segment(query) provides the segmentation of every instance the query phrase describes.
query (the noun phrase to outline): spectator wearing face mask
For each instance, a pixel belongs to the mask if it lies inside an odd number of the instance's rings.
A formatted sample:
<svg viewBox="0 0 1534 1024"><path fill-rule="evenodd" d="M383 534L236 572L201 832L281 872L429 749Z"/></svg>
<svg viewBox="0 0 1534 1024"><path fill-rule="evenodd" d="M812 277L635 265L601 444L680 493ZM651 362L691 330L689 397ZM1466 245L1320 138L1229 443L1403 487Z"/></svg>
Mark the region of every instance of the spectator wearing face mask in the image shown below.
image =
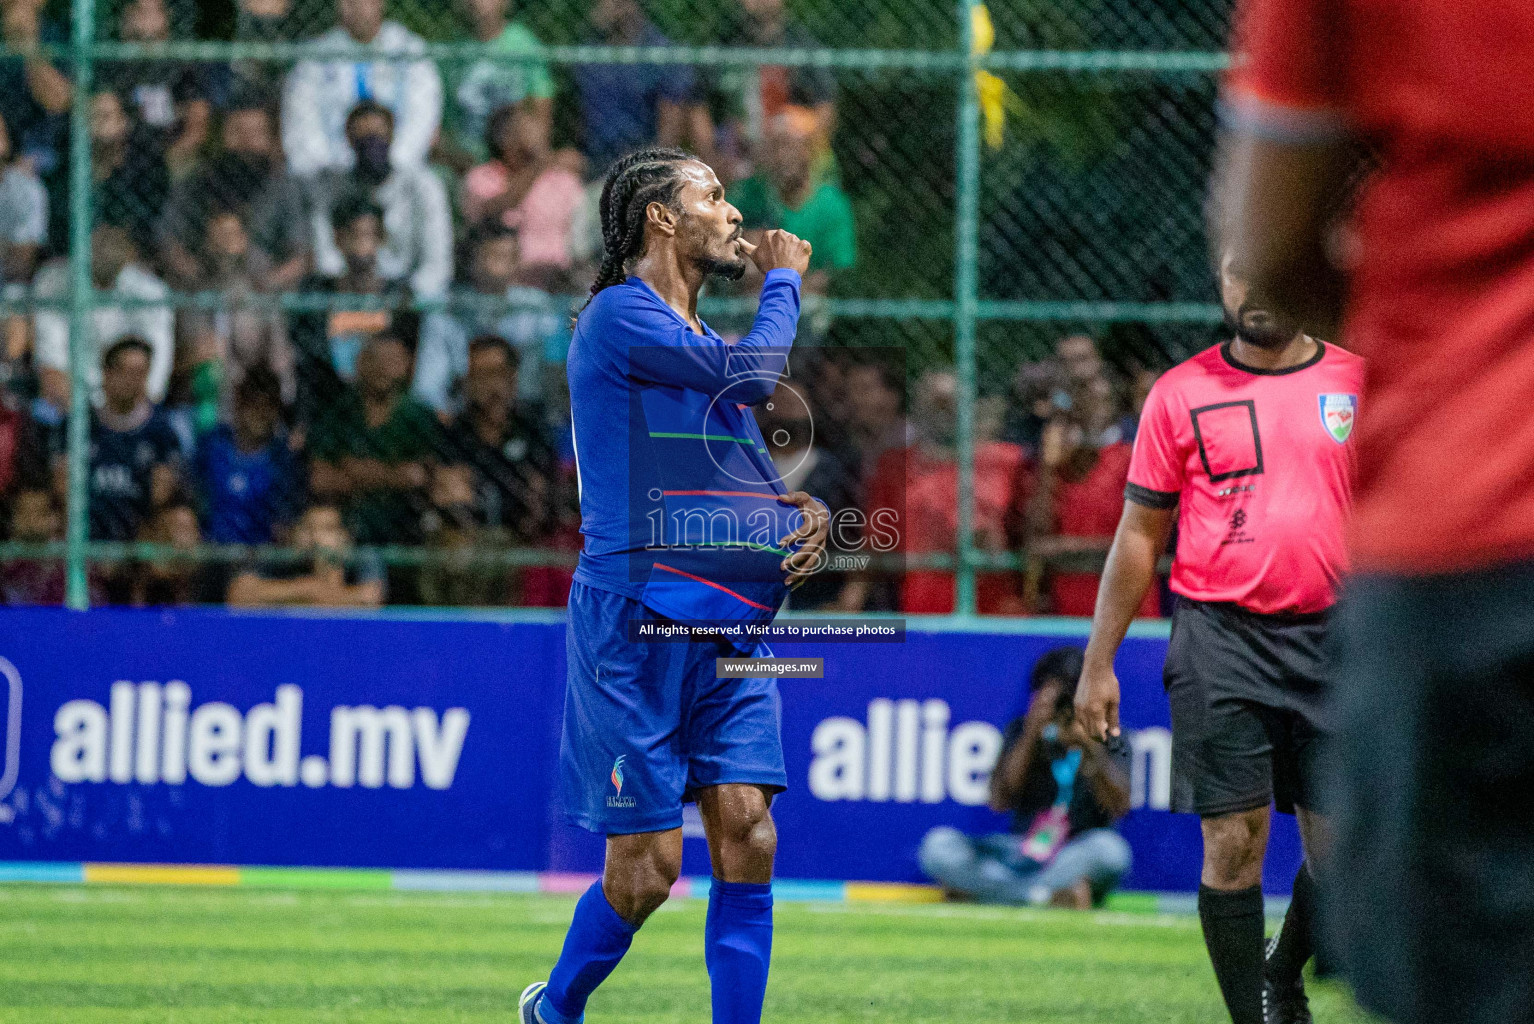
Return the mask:
<svg viewBox="0 0 1534 1024"><path fill-rule="evenodd" d="M421 38L394 21L383 20L384 0L337 0L339 26L313 41L318 48L370 47L372 60L307 60L298 64L286 79L282 113L283 145L292 173L299 175L350 168L358 157L349 135L349 114L358 104L371 103L389 111L399 130L389 138L384 164L406 169L422 169L440 126L443 95L441 79L435 64L420 58L425 45Z"/></svg>
<svg viewBox="0 0 1534 1024"><path fill-rule="evenodd" d="M262 291L292 290L310 270L313 242L312 220L303 188L285 169L276 134L272 108L263 94L248 88L235 96L222 115L219 130L220 151L174 184L156 229L159 251L172 283L189 291L204 288L209 266L197 256L197 246L210 209L240 211L254 248L264 256L267 267L254 283Z"/></svg>
<svg viewBox="0 0 1534 1024"><path fill-rule="evenodd" d="M341 196L358 192L370 198L382 210L384 238L378 253L378 273L387 281L406 283L417 298L435 297L444 294L452 278L452 220L446 189L434 174L420 165L391 165L389 156L394 134L394 117L387 108L369 100L355 106L346 120L346 137L356 159L351 169L335 170L318 175L312 186L316 265L321 273L334 276L346 269L332 230L330 213Z"/></svg>

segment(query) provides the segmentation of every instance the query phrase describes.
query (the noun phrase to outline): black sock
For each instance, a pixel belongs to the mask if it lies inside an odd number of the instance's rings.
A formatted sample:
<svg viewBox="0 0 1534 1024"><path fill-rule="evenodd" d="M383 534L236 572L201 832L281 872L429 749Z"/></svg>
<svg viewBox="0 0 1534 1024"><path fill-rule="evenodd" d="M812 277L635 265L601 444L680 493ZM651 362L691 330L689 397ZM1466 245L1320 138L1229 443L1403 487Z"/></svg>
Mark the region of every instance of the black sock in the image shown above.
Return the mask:
<svg viewBox="0 0 1534 1024"><path fill-rule="evenodd" d="M1265 969L1267 977L1281 988L1292 985L1300 980L1302 969L1313 953L1313 917L1316 897L1314 881L1307 866L1302 863L1295 878L1291 902L1279 932L1270 940Z"/></svg>
<svg viewBox="0 0 1534 1024"><path fill-rule="evenodd" d="M1205 941L1219 986L1233 1024L1262 1024L1261 993L1264 946L1264 902L1260 885L1233 891L1216 890L1201 885L1198 897L1198 908Z"/></svg>

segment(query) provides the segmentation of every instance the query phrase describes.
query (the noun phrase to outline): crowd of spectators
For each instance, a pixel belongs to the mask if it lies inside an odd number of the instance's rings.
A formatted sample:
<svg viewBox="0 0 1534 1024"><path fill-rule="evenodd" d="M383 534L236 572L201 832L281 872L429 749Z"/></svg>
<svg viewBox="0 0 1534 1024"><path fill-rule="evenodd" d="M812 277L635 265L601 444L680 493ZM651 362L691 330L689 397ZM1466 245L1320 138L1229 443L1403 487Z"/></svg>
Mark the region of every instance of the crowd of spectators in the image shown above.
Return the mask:
<svg viewBox="0 0 1534 1024"><path fill-rule="evenodd" d="M973 534L978 551L997 556L1026 553L1025 566L984 569L976 574L976 610L985 615L1092 615L1101 563L1118 524L1139 412L1156 374L1143 368L1127 377L1108 367L1092 337L1079 334L1060 339L1051 357L1021 362L1008 392L982 395L976 403L973 485ZM949 370L928 370L911 383L908 414L901 418L898 385L880 367L854 364L842 372L847 414L840 464L863 469L857 486L864 518L872 522L882 510L894 510L901 527L887 532L885 549L907 556L910 564L897 574L852 574L828 606L847 611L873 609L944 614L956 609L956 576L951 569L920 564L923 556L954 555L958 530L958 378ZM1164 595L1156 590L1147 597L1140 614L1159 616Z"/></svg>
<svg viewBox="0 0 1534 1024"><path fill-rule="evenodd" d="M152 56L101 63L88 96L92 222L90 276L99 294L83 338L70 338L69 116L76 86L69 63L45 48L66 38L44 0L0 0L6 55L0 55L0 295L41 305L0 318L0 539L40 544L62 539L71 344L84 347L90 414L90 536L97 541L156 541L164 559L100 563L89 581L98 599L115 602L562 604L570 570L483 558L492 549L578 550L579 519L562 368L571 330L566 295L583 292L601 255L597 204L603 170L618 155L643 144L685 145L717 166L750 234L782 226L814 244L806 291L827 295L858 260L856 218L831 146L838 124L836 78L827 68L598 64L550 68L510 0L456 0L462 37L504 57L428 61L423 38L385 16L384 0L335 0L328 32L302 31L291 0L237 0L235 39L260 42L311 39L329 51L287 67L270 61L178 62ZM1070 338L1054 359L1022 368L1013 395L985 417L976 463L978 536L986 550L1015 550L1042 537L1074 550L1102 546L1126 461L1131 383L1112 382L1090 338ZM887 365L826 353L818 362L812 407L772 412L794 441L776 454L788 480L849 509L900 508L909 516L897 549L912 555L953 549L955 379L937 371L916 382L907 426L903 381ZM800 605L940 611L952 605L952 573L926 570L895 579L871 570L821 578L795 596ZM1081 611L1090 581L1007 571L981 576L982 611ZM186 37L197 8L178 0L124 0L101 34L149 46ZM767 47L816 45L779 0L740 0L722 44ZM623 45L666 45L639 0L591 0L585 39ZM58 601L64 581L57 561L0 562L0 591L8 603ZM304 554L261 565L177 556L200 544L285 546ZM421 545L441 557L386 570L352 550ZM329 307L270 302L278 293L343 297Z"/></svg>

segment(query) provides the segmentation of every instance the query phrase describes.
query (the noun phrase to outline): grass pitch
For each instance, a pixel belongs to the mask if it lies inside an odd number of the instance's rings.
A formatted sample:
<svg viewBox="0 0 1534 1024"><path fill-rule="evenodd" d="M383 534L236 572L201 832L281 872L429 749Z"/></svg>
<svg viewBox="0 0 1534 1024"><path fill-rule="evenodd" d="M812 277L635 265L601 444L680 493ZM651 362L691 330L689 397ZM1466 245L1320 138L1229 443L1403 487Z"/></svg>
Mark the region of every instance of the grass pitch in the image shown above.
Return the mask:
<svg viewBox="0 0 1534 1024"><path fill-rule="evenodd" d="M0 886L0 1021L33 1024L382 1024L511 1024L515 999L526 983L546 977L573 909L573 899L547 896L132 887ZM1118 913L1081 914L962 906L780 903L765 1020L774 1024L886 1024L1217 1022L1225 1020L1195 918ZM630 954L588 1007L589 1024L705 1024L709 1018L708 984L702 957L703 901L682 901L665 907L648 922ZM1363 1024L1366 1019L1339 989L1312 983L1313 1007L1321 1024Z"/></svg>

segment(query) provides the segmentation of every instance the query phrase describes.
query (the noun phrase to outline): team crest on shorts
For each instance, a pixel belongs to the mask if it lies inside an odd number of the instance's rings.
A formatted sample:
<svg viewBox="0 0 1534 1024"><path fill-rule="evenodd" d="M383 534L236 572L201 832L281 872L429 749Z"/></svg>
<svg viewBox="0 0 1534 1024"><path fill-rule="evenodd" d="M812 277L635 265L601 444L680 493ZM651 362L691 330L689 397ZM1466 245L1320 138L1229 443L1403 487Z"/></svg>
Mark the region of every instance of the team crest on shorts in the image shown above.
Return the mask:
<svg viewBox="0 0 1534 1024"><path fill-rule="evenodd" d="M633 807L637 803L633 797L622 797L622 791L625 780L623 765L626 759L626 755L620 755L615 761L611 769L610 780L615 790L615 794L607 798L607 806L612 807Z"/></svg>
<svg viewBox="0 0 1534 1024"><path fill-rule="evenodd" d="M1357 395L1345 393L1326 393L1318 396L1320 414L1324 429L1340 445L1348 440L1356 423L1357 409Z"/></svg>

